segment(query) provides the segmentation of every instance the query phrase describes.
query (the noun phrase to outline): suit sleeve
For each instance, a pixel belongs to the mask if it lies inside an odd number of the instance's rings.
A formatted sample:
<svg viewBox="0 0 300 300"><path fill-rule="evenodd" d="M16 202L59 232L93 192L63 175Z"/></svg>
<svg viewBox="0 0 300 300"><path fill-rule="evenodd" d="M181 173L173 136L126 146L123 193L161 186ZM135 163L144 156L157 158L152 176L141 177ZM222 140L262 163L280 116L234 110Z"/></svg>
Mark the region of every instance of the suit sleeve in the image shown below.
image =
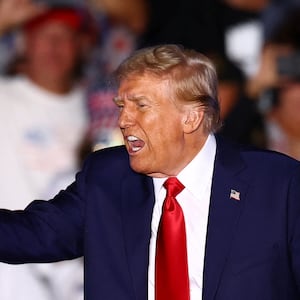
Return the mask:
<svg viewBox="0 0 300 300"><path fill-rule="evenodd" d="M83 244L85 209L86 178L89 161L88 159L82 171L77 174L75 182L64 190L60 192L52 199L48 201L37 200L32 202L24 211L12 211L0 209L0 261L13 264L41 262L50 262L75 258L83 255Z"/></svg>

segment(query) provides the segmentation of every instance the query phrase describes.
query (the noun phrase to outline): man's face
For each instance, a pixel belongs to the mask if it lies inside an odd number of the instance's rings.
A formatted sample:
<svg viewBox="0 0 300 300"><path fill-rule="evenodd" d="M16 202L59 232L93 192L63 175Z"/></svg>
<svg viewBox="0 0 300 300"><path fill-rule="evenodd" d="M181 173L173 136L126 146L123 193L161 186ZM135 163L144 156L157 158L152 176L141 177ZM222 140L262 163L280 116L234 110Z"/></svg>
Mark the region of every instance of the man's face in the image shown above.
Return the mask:
<svg viewBox="0 0 300 300"><path fill-rule="evenodd" d="M281 92L279 96L279 104L275 107L274 112L275 116L287 134L291 137L297 137L299 140L300 134L300 83L294 83L286 86Z"/></svg>
<svg viewBox="0 0 300 300"><path fill-rule="evenodd" d="M125 145L129 154L131 167L137 172L143 173L153 177L176 176L191 159L189 149L186 144L184 129L184 125L185 112L178 102L175 103L167 80L160 80L150 75L144 75L142 76L132 76L122 81L120 85L118 95L115 100L120 109L119 124L124 137Z"/></svg>
<svg viewBox="0 0 300 300"><path fill-rule="evenodd" d="M79 46L77 37L75 31L62 23L56 21L43 23L38 27L26 33L26 55L28 59L28 70L34 77L39 76L45 76L46 78L59 80L71 75L74 69L78 56L78 50Z"/></svg>

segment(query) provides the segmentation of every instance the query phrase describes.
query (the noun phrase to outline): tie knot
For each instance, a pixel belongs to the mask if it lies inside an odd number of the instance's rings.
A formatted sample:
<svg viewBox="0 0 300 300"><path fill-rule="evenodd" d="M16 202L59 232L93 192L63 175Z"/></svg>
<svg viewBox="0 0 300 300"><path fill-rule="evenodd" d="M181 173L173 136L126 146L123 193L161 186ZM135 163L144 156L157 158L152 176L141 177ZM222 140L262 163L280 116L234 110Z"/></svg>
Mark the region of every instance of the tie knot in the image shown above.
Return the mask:
<svg viewBox="0 0 300 300"><path fill-rule="evenodd" d="M185 187L176 177L169 177L163 184L167 191L167 196L170 196L175 198Z"/></svg>

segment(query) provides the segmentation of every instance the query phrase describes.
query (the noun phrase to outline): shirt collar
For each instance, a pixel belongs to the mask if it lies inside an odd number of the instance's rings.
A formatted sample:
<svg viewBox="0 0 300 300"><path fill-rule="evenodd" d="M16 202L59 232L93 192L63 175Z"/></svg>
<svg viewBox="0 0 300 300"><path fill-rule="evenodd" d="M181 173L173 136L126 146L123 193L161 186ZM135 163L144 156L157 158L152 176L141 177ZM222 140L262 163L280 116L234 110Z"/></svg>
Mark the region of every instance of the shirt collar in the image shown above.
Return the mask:
<svg viewBox="0 0 300 300"><path fill-rule="evenodd" d="M214 166L214 162L216 150L216 141L214 135L210 134L207 139L203 147L190 163L179 173L177 177L182 183L185 187L187 189L197 198L197 195L201 195L202 191L211 180Z"/></svg>

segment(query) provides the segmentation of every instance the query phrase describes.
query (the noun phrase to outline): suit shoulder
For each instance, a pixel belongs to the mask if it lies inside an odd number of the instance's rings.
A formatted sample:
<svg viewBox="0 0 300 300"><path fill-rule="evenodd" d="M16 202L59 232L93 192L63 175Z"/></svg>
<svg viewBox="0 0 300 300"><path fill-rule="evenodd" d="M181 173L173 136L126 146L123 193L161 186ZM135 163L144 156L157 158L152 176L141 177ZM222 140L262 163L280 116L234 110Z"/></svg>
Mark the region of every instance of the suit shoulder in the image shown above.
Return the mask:
<svg viewBox="0 0 300 300"><path fill-rule="evenodd" d="M233 164L240 159L244 163L251 169L256 169L258 173L260 171L272 172L276 172L280 171L280 173L285 172L289 172L300 167L300 162L295 159L288 156L282 153L270 150L255 147L255 146L239 144L222 138L218 138L218 143L219 149L222 149L222 156L226 157L227 163Z"/></svg>
<svg viewBox="0 0 300 300"><path fill-rule="evenodd" d="M117 146L115 147L110 147L95 151L88 155L83 164L82 171L88 175L100 177L104 177L110 174L114 174L114 176L118 176L127 172L132 172L129 163L129 158L125 146Z"/></svg>
<svg viewBox="0 0 300 300"><path fill-rule="evenodd" d="M300 162L293 158L286 155L282 153L270 150L265 149L261 149L253 147L241 147L241 155L243 159L247 164L256 174L257 178L264 178L268 177L286 179L290 178L296 174L300 175Z"/></svg>
<svg viewBox="0 0 300 300"><path fill-rule="evenodd" d="M128 155L125 146L121 145L122 146L117 146L104 148L99 150L97 150L91 153L90 156L92 159L97 160L109 159L113 158L118 160L119 159L127 159L128 157Z"/></svg>
<svg viewBox="0 0 300 300"><path fill-rule="evenodd" d="M300 167L300 162L293 158L283 153L266 149L261 149L253 147L242 147L241 150L243 157L253 160L260 164L267 165L293 167Z"/></svg>

